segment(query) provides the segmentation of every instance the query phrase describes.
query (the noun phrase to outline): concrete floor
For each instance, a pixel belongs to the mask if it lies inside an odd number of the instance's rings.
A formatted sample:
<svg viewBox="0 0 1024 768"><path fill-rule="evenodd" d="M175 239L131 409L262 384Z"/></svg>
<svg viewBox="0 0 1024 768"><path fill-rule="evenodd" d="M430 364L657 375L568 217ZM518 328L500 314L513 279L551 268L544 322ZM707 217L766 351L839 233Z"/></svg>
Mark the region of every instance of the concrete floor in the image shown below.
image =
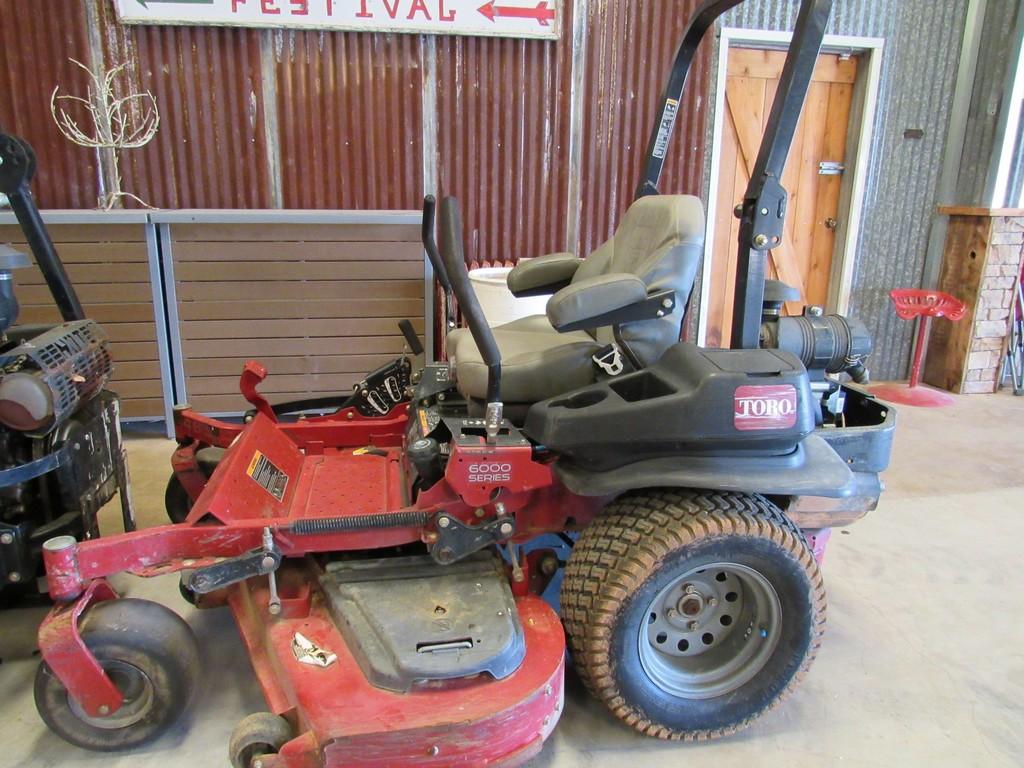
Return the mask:
<svg viewBox="0 0 1024 768"><path fill-rule="evenodd" d="M1024 585L1020 573L1024 515L1024 399L1002 396L963 398L943 412L902 409L893 467L885 477L889 489L879 510L832 540L824 571L830 592L829 629L820 656L803 686L785 705L745 732L726 741L680 746L645 740L618 724L570 676L565 715L535 766L564 768L633 765L731 768L757 766L1022 766L1024 760ZM114 757L78 751L46 732L32 704L34 633L43 609L5 611L0 620L0 766L105 766L109 768L203 768L225 765L227 736L240 717L263 708L258 687L227 611L196 612L179 599L174 578L147 581L124 579L117 584L129 594L168 603L188 619L205 649L204 686L191 713L171 733L139 753ZM138 437L129 443L134 491L143 526L160 523L171 442Z"/></svg>

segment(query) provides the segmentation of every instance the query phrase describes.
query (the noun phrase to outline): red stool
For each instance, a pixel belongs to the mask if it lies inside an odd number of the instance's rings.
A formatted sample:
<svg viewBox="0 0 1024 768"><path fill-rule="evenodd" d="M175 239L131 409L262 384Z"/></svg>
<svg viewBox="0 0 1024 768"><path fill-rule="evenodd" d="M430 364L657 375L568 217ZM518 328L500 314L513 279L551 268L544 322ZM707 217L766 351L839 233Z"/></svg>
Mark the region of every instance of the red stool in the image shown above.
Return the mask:
<svg viewBox="0 0 1024 768"><path fill-rule="evenodd" d="M921 407L945 407L953 404L956 400L947 393L933 389L919 386L931 318L944 317L954 322L962 319L967 314L967 306L956 298L943 292L912 289L897 289L890 293L898 316L905 320L919 319L917 342L909 384L886 384L871 388L872 393L883 400L900 404Z"/></svg>

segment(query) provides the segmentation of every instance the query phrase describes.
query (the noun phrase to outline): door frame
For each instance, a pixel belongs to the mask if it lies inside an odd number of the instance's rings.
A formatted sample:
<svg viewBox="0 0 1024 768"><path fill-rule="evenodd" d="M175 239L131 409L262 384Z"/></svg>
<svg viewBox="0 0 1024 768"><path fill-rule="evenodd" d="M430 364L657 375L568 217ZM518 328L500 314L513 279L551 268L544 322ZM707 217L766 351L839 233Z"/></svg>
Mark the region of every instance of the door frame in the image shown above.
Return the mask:
<svg viewBox="0 0 1024 768"><path fill-rule="evenodd" d="M863 211L880 90L885 38L825 35L822 53L862 53L863 60L854 89L847 149L848 160L840 195L840 211L847 211L836 233L836 244L829 283L828 311L843 314L849 311L857 247L863 223ZM726 88L728 81L728 59L732 48L763 48L785 50L792 40L792 33L752 29L722 28L718 50L717 76L707 215L708 233L705 240L698 333L698 344L705 345L710 307L711 274L716 234L713 224L716 220L721 167L721 156L726 115Z"/></svg>

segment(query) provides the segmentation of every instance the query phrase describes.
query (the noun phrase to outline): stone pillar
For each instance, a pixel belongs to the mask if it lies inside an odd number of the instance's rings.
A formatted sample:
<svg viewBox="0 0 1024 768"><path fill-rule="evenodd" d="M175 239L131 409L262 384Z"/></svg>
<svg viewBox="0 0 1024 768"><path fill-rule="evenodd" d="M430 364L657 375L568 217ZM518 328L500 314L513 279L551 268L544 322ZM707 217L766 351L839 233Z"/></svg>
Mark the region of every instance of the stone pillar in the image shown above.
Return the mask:
<svg viewBox="0 0 1024 768"><path fill-rule="evenodd" d="M1006 351L1015 292L1024 256L1024 209L940 208L940 213L950 216L950 220L939 289L967 303L968 315L956 324L942 319L934 322L923 379L926 383L955 393L968 394L983 394L997 391Z"/></svg>

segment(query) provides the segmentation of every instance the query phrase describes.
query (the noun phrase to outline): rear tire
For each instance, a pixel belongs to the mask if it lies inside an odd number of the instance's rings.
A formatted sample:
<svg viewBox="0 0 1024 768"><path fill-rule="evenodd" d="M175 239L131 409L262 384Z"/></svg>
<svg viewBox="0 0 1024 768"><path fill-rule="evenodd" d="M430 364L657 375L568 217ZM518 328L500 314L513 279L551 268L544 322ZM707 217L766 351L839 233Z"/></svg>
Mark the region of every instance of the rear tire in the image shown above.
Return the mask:
<svg viewBox="0 0 1024 768"><path fill-rule="evenodd" d="M645 735L677 740L700 740L726 736L751 724L790 694L808 670L820 644L825 622L826 596L817 563L801 533L774 504L759 496L682 490L641 492L616 500L583 532L569 560L562 589L562 614L575 667L586 686L615 716Z"/></svg>
<svg viewBox="0 0 1024 768"><path fill-rule="evenodd" d="M63 684L44 661L37 670L34 690L36 707L47 727L73 745L95 751L114 751L135 748L157 738L175 722L187 707L200 673L200 659L197 642L191 628L176 614L160 604L138 599L118 599L97 604L87 612L80 626L82 639L125 696L125 703L107 717L90 717L72 700Z"/></svg>

